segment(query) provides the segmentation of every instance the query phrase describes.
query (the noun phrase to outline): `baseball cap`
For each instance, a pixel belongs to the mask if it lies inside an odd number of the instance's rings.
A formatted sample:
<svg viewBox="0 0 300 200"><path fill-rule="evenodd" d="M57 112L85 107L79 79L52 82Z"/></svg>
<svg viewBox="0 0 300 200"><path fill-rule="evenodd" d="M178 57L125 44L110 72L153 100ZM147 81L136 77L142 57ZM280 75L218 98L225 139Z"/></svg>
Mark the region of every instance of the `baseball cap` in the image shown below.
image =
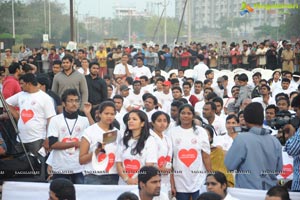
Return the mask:
<svg viewBox="0 0 300 200"><path fill-rule="evenodd" d="M164 80L163 85L167 86L171 86L171 82L169 81L165 81Z"/></svg>
<svg viewBox="0 0 300 200"><path fill-rule="evenodd" d="M120 87L120 91L127 90L131 89L126 85L121 85Z"/></svg>

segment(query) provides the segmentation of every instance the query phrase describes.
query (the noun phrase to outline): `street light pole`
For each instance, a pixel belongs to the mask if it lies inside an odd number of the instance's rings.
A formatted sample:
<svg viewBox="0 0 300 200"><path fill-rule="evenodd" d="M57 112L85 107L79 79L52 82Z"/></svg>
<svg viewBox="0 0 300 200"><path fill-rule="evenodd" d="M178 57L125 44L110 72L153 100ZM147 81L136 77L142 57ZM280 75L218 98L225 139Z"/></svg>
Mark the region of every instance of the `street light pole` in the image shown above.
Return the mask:
<svg viewBox="0 0 300 200"><path fill-rule="evenodd" d="M51 37L51 4L50 0L48 0L49 6L49 40Z"/></svg>
<svg viewBox="0 0 300 200"><path fill-rule="evenodd" d="M165 20L164 21L164 44L167 44L167 16L166 12L167 14L166 7L167 3L166 0L164 0L164 12L165 10L164 16Z"/></svg>
<svg viewBox="0 0 300 200"><path fill-rule="evenodd" d="M14 11L14 0L12 0L12 26L13 38L15 38L15 24Z"/></svg>
<svg viewBox="0 0 300 200"><path fill-rule="evenodd" d="M128 39L130 45L131 42L131 25L132 15L131 8L129 8L129 14L128 29Z"/></svg>
<svg viewBox="0 0 300 200"><path fill-rule="evenodd" d="M73 10L73 0L70 0L70 41L74 41L74 25Z"/></svg>
<svg viewBox="0 0 300 200"><path fill-rule="evenodd" d="M47 19L46 8L46 1L44 1L44 34L48 33L47 32L47 20L46 17Z"/></svg>

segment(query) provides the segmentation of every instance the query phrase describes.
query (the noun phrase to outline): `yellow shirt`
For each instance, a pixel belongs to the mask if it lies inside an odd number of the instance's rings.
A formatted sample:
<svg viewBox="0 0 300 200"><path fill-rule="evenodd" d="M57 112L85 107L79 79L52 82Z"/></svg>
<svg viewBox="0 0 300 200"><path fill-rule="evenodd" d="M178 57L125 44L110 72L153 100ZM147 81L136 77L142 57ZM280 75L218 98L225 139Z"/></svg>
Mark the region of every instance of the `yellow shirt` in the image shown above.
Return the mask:
<svg viewBox="0 0 300 200"><path fill-rule="evenodd" d="M294 63L295 55L293 51L292 50L288 50L286 49L282 51L282 55L281 56L283 60L284 60L282 65L283 70L293 72L294 70ZM289 61L285 61L286 60L291 60Z"/></svg>
<svg viewBox="0 0 300 200"><path fill-rule="evenodd" d="M212 168L213 171L219 171L225 174L228 183L228 187L234 187L234 179L232 174L228 172L228 171L224 163L225 154L222 148L218 147L214 148L212 148L211 151L210 155Z"/></svg>
<svg viewBox="0 0 300 200"><path fill-rule="evenodd" d="M101 68L102 67L107 67L106 58L107 60L107 52L105 51L99 52L101 51L97 51L96 53L96 57Z"/></svg>

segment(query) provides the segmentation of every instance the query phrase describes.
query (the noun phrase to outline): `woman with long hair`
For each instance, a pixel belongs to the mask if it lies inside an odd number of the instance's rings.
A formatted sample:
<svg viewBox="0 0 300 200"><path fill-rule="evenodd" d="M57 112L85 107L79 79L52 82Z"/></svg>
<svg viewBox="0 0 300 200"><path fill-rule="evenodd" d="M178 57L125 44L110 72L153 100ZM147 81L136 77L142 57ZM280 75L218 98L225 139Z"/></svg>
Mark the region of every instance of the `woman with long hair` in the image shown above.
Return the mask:
<svg viewBox="0 0 300 200"><path fill-rule="evenodd" d="M210 146L207 133L202 127L196 126L194 120L195 116L195 112L193 107L189 104L183 104L179 109L179 115L178 122L177 126L171 129L169 133L171 138L173 149L173 174L171 174L171 186L172 194L179 200L190 200L188 199L196 200L199 195L199 191L205 180L205 176L207 171L211 171L210 155Z"/></svg>
<svg viewBox="0 0 300 200"><path fill-rule="evenodd" d="M150 130L150 134L154 137L157 145L157 156L158 154L157 166L161 173L161 179L162 185L167 187L168 191L170 188L170 175L169 175L172 170L172 163L171 165L172 157L172 144L170 138L166 135L164 133L168 127L170 123L170 119L169 115L162 111L158 111L154 113L153 114L151 118L152 123L152 129Z"/></svg>
<svg viewBox="0 0 300 200"><path fill-rule="evenodd" d="M223 173L226 173L226 177L228 181L228 182L227 186L232 187L234 187L234 179L233 174L229 173L227 173L228 171L224 163L225 155L225 153L221 146L214 146L212 145L214 141L214 128L210 125L205 125L204 128L207 132L211 146L211 151L210 156L212 168L212 171L219 171Z"/></svg>
<svg viewBox="0 0 300 200"><path fill-rule="evenodd" d="M116 110L114 103L110 101L106 101L101 103L98 110L99 112L98 116L100 121L90 126L85 130L81 140L79 161L81 165L84 165L84 173L85 175L84 180L85 184L96 184L113 185L117 185L119 177L117 171L115 160L119 138L121 137L119 132L117 128L113 126L113 123L115 118ZM109 143L105 144L104 142L104 137L116 138Z"/></svg>
<svg viewBox="0 0 300 200"><path fill-rule="evenodd" d="M143 111L139 110L131 110L128 115L128 120L126 124L126 129L123 138L120 142L119 146L116 160L118 173L120 177L119 184L123 184L125 183L130 185L138 183L137 178L138 172L142 166L152 166L157 163L157 150L156 143L153 136L150 135L149 130L149 125L147 115Z"/></svg>

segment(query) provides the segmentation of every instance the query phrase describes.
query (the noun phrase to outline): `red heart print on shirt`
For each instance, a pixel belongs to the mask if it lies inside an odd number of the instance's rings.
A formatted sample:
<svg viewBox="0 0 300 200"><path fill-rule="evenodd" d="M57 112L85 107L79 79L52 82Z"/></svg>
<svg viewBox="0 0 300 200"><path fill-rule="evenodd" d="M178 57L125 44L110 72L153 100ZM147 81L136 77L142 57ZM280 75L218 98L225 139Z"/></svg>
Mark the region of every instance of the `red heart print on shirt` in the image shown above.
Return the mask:
<svg viewBox="0 0 300 200"><path fill-rule="evenodd" d="M24 109L21 111L21 118L24 123L25 124L34 117L34 112L32 110L28 110Z"/></svg>
<svg viewBox="0 0 300 200"><path fill-rule="evenodd" d="M171 162L171 157L169 156L161 156L158 160L158 167L161 168L165 166L167 162Z"/></svg>
<svg viewBox="0 0 300 200"><path fill-rule="evenodd" d="M290 176L293 172L293 168L292 164L286 164L288 165L284 165L282 169L282 172L279 174L285 179Z"/></svg>
<svg viewBox="0 0 300 200"><path fill-rule="evenodd" d="M115 162L115 154L111 153L110 154L109 152L108 157L109 160L106 168L106 172L109 172L110 168L111 169Z"/></svg>
<svg viewBox="0 0 300 200"><path fill-rule="evenodd" d="M182 162L188 167L196 160L198 153L195 149L185 150L187 149L181 149L178 154L179 158L181 161Z"/></svg>
<svg viewBox="0 0 300 200"><path fill-rule="evenodd" d="M99 153L98 156L98 160L97 158L98 162L102 162L106 157L106 154L104 153Z"/></svg>
<svg viewBox="0 0 300 200"><path fill-rule="evenodd" d="M130 178L136 173L137 173L140 168L140 162L137 160L133 160L128 159L124 160L124 162L125 170L127 174L129 177Z"/></svg>
<svg viewBox="0 0 300 200"><path fill-rule="evenodd" d="M77 138L72 138L66 137L64 138L63 138L62 142L66 143L73 142L77 142L80 140Z"/></svg>

